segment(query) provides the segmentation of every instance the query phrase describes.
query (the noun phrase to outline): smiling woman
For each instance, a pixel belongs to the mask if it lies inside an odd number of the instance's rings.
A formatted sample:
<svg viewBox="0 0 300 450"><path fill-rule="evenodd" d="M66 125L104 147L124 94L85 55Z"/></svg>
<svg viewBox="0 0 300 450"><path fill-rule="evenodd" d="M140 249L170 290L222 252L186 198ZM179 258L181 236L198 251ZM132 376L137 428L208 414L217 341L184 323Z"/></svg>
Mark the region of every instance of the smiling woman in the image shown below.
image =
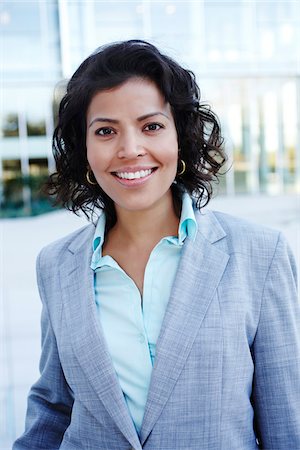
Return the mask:
<svg viewBox="0 0 300 450"><path fill-rule="evenodd" d="M178 144L177 133L171 109L159 90L153 82L139 78L132 78L121 85L108 91L97 93L92 99L87 112L87 135L86 139L87 157L90 167L100 187L113 200L118 215L120 209L135 211L147 210L152 209L151 215L155 216L155 208L159 207L172 212L172 197L169 192L171 186L176 176L178 155Z"/></svg>
<svg viewBox="0 0 300 450"><path fill-rule="evenodd" d="M193 195L198 205L208 202L212 193L212 184L226 159L222 146L222 139L217 118L207 105L200 103L200 92L192 72L184 69L169 57L160 53L154 46L143 41L130 41L102 47L81 64L69 82L66 94L61 103L58 125L54 133L53 144L57 168L57 172L53 174L48 184L48 193L56 195L57 202L75 212L81 210L89 216L94 209L105 208L108 228L113 226L116 220L114 203L102 188L101 183L92 184L87 181L87 168L90 169L87 156L86 138L90 138L90 128L99 135L99 139L107 139L108 135L115 134L116 125L122 125L116 111L116 102L113 109L112 98L118 96L124 106L125 102L120 94L120 89L127 93L127 112L133 100L131 96L135 88L139 88L140 100L136 94L135 109L139 106L139 115L135 119L144 129L143 135L152 139L152 135L164 136L164 121L175 127L177 144L178 174L174 174L172 187L173 197L179 210L182 189ZM122 139L135 139L131 129L131 134L122 135ZM92 173L88 170L88 176L91 181L95 181ZM126 143L126 151L137 151L128 148Z"/></svg>
<svg viewBox="0 0 300 450"><path fill-rule="evenodd" d="M212 195L212 184L225 160L218 120L212 111L200 102L200 94L193 73L183 68L149 43L135 40L109 45L99 49L82 63L69 82L66 94L61 103L58 124L52 139L57 171L49 179L48 190L67 208L76 213L81 210L88 216L97 213L97 221L43 249L38 257L37 276L43 306L41 376L30 390L25 433L14 443L14 450L32 449L139 450L254 450L258 448L273 450L300 449L300 313L296 290L296 271L293 255L280 233L260 227L222 213L202 209Z"/></svg>

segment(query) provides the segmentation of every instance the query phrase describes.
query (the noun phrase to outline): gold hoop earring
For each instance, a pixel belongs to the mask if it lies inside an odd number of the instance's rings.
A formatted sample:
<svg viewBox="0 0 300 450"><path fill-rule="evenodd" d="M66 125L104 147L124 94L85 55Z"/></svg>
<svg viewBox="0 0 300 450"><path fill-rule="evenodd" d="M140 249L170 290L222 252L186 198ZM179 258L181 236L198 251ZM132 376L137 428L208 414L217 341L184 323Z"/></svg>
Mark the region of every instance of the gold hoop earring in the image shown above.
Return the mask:
<svg viewBox="0 0 300 450"><path fill-rule="evenodd" d="M180 172L177 173L178 176L180 176L184 174L186 170L186 165L184 161L185 160L180 159L181 165L182 163L182 168Z"/></svg>
<svg viewBox="0 0 300 450"><path fill-rule="evenodd" d="M86 179L88 183L92 185L96 185L98 184L97 182L93 182L90 177L90 173L92 173L89 168L86 173Z"/></svg>

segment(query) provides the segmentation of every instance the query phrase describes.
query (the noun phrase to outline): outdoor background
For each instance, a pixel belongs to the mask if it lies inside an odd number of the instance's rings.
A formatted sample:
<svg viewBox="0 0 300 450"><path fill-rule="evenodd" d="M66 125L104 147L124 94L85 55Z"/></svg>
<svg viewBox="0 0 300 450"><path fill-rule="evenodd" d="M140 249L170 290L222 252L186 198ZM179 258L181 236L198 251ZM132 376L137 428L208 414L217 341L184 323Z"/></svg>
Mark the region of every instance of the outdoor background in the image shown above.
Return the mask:
<svg viewBox="0 0 300 450"><path fill-rule="evenodd" d="M0 125L0 373L0 450L10 449L12 441L23 431L27 391L38 376L38 363L40 348L40 333L39 326L40 306L35 278L35 257L42 246L86 223L85 219L52 208L49 200L40 191L41 183L54 168L51 150L51 137L56 120L58 104L67 80L85 57L101 45L113 41L135 38L148 39L187 68L194 71L201 89L202 101L210 104L220 118L229 159L226 174L221 178L210 206L281 230L285 233L299 263L300 219L300 1L235 0L156 1L44 0L0 0L0 68L1 72Z"/></svg>

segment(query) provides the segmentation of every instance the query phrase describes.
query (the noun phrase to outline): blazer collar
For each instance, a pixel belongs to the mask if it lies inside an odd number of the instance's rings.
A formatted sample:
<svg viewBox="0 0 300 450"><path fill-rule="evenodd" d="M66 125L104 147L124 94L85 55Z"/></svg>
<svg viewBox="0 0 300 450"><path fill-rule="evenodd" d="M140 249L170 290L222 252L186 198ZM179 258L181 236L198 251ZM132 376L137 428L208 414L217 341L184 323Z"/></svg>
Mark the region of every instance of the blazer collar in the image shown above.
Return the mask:
<svg viewBox="0 0 300 450"><path fill-rule="evenodd" d="M90 266L92 254L92 242L94 231L94 227L90 225L85 232L77 235L68 248L69 252L60 271L60 277L63 300L63 317L66 322L62 325L68 328L68 335L73 351L81 369L87 379L87 383L83 383L82 399L92 414L97 415L97 402L100 400L120 430L135 450L141 450L139 439L126 405L106 344L102 329L97 316L94 293L94 273ZM89 396L85 395L86 385L91 386L95 393L95 402L91 405ZM68 266L68 273L64 270ZM80 383L77 388L80 389Z"/></svg>
<svg viewBox="0 0 300 450"><path fill-rule="evenodd" d="M209 242L209 243L213 244L226 237L226 232L218 220L214 212L210 210L204 210L199 211L198 208L195 212L195 217L197 221L198 225L198 233L203 236L203 238Z"/></svg>
<svg viewBox="0 0 300 450"><path fill-rule="evenodd" d="M141 430L141 444L145 442L167 401L183 368L199 329L222 277L229 259L229 255L219 248L215 244L227 235L213 213L208 211L204 213L196 213L198 224L198 232L195 242L189 239L186 240L179 265L157 344L155 365L153 369L150 387Z"/></svg>
<svg viewBox="0 0 300 450"><path fill-rule="evenodd" d="M182 255L157 344L155 365L153 369L141 432L141 438L139 439L130 416L110 358L101 327L97 318L94 294L93 271L90 267L92 255L92 244L95 228L91 225L86 228L86 232L78 234L69 247L68 259L63 266L70 268L66 276L65 269L61 271L62 292L64 297L64 311L69 334L75 355L90 384L120 430L134 448L138 450L148 437L168 399L183 368L196 336L225 270L230 256L215 244L227 235L213 212L207 211L201 212L195 211L195 216L198 223L198 231L194 242L187 237L182 250Z"/></svg>

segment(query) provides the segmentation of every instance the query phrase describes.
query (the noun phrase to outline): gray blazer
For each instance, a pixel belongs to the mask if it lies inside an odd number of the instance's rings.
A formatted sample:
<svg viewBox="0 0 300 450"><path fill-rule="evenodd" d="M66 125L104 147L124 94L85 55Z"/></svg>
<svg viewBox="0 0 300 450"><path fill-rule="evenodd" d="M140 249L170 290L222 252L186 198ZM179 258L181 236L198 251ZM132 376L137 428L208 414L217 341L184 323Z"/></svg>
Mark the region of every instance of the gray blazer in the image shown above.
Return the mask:
<svg viewBox="0 0 300 450"><path fill-rule="evenodd" d="M89 225L42 250L37 261L38 284L43 305L42 320L42 353L40 365L41 377L32 387L29 396L25 433L15 442L13 449L114 450L132 449L159 450L251 450L259 448L271 450L300 450L300 309L296 294L295 263L287 245L280 233L254 225L221 213L207 211L203 213L196 212L199 229L195 242L186 240L157 345L157 353L140 436L138 436L126 406L96 313L93 286L93 272L90 267L94 226Z"/></svg>

